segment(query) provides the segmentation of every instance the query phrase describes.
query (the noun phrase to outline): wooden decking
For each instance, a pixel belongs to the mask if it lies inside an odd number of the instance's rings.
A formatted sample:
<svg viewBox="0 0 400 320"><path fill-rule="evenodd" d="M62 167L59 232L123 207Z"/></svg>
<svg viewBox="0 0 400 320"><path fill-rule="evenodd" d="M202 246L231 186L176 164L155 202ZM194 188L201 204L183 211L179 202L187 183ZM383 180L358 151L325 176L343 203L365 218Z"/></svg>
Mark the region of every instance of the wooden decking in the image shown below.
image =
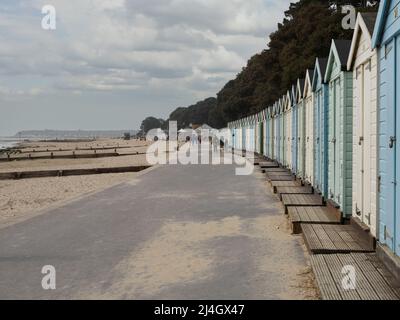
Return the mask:
<svg viewBox="0 0 400 320"><path fill-rule="evenodd" d="M275 176L271 176L267 175L267 180L271 182L274 181L294 181L296 180L294 176L285 175Z"/></svg>
<svg viewBox="0 0 400 320"><path fill-rule="evenodd" d="M282 195L285 194L313 194L313 190L311 187L307 186L298 186L296 187L278 187L277 189L277 193L280 199L281 201L282 199Z"/></svg>
<svg viewBox="0 0 400 320"><path fill-rule="evenodd" d="M283 171L275 171L277 172L271 171L266 173L267 175L272 176L280 176L284 175L295 176L288 171L286 170Z"/></svg>
<svg viewBox="0 0 400 320"><path fill-rule="evenodd" d="M301 224L340 224L340 220L338 220L334 214L327 208L322 206L320 207L288 207L288 216L293 234L298 234L302 232Z"/></svg>
<svg viewBox="0 0 400 320"><path fill-rule="evenodd" d="M272 189L273 189L273 193L277 193L277 188L280 187L296 187L301 186L301 183L297 181L281 181L273 180L275 181L270 181Z"/></svg>
<svg viewBox="0 0 400 320"><path fill-rule="evenodd" d="M256 165L259 165L262 169L273 168L279 168L279 165L277 163L273 162L260 162Z"/></svg>
<svg viewBox="0 0 400 320"><path fill-rule="evenodd" d="M288 208L294 206L298 207L305 206L324 206L323 200L321 196L313 194L283 194L282 196L282 200L283 204L285 207L285 214L288 214Z"/></svg>
<svg viewBox="0 0 400 320"><path fill-rule="evenodd" d="M400 300L400 285L384 266L380 263L375 253L375 241L365 230L358 228L353 224L347 225L342 224L342 213L328 202L326 204L321 195L315 194L312 186L303 183L288 170L273 162L259 162L260 168L271 185L273 193L277 193L283 204L291 226L293 234L303 233L306 246L311 255L311 265L323 300ZM343 284L352 269L355 273L355 288L346 288Z"/></svg>
<svg viewBox="0 0 400 320"><path fill-rule="evenodd" d="M347 254L313 255L311 258L311 265L323 300L399 300L400 296L399 283L390 275L379 261L375 254L353 253ZM351 267L355 271L353 279L350 271Z"/></svg>
<svg viewBox="0 0 400 320"><path fill-rule="evenodd" d="M374 252L374 247L372 242L368 238L367 234L363 234L352 225L307 224L301 224L304 238L306 245L311 254L318 254L366 252Z"/></svg>
<svg viewBox="0 0 400 320"><path fill-rule="evenodd" d="M281 172L282 173L288 173L290 172L286 169L282 168L265 168L267 169L262 169L264 172L268 174L269 173Z"/></svg>

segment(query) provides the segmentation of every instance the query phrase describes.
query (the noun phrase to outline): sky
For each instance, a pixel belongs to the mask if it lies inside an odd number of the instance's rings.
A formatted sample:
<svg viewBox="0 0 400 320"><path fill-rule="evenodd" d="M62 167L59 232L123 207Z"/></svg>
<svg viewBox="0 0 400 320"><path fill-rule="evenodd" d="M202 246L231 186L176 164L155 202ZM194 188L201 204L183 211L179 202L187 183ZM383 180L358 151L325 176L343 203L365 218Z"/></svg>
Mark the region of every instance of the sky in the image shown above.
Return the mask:
<svg viewBox="0 0 400 320"><path fill-rule="evenodd" d="M267 47L269 34L275 30L291 0L0 0L0 136L12 135L21 130L48 129L74 130L79 129L93 130L138 129L142 120L148 116L166 118L177 107L185 107L205 98L213 96L246 65L249 58ZM49 4L56 9L56 30L46 30L42 28L42 7Z"/></svg>

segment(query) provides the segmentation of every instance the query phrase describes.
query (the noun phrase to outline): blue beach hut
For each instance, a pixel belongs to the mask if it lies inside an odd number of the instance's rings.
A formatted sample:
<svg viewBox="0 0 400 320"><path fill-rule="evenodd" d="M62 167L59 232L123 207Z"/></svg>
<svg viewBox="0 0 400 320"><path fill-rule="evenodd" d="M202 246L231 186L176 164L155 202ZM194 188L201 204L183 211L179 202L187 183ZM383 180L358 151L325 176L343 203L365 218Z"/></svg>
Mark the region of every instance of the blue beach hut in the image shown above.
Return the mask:
<svg viewBox="0 0 400 320"><path fill-rule="evenodd" d="M314 152L315 156L314 175L314 187L317 193L321 194L326 200L328 197L328 173L327 169L328 163L328 137L327 133L328 129L327 113L328 109L328 86L324 81L328 58L317 58L313 74L312 87L314 94Z"/></svg>
<svg viewBox="0 0 400 320"><path fill-rule="evenodd" d="M399 1L382 0L380 4L372 41L372 47L378 49L378 72L379 76L378 85L379 98L378 105L378 169L379 211L379 242L392 253L400 257L400 153L397 140L400 135L400 33L400 6Z"/></svg>

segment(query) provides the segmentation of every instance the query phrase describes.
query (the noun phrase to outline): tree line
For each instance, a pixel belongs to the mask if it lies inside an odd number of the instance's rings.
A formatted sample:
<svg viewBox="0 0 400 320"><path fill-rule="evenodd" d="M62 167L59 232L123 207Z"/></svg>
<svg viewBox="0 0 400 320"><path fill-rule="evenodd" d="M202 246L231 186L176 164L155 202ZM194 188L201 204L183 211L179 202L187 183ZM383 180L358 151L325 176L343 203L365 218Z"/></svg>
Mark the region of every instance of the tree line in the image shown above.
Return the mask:
<svg viewBox="0 0 400 320"><path fill-rule="evenodd" d="M269 42L264 50L249 59L246 66L237 74L236 78L230 81L217 93L216 98L208 98L188 107L180 107L174 110L167 121L162 120L159 127L167 128L168 120L177 120L179 128L187 127L191 124L200 124L207 123L214 128L223 128L230 122L258 112L277 101L291 86L299 78L304 78L306 69L313 68L316 57L324 57L328 55L332 39L351 39L354 30L345 30L342 26L343 15L340 8L344 5L352 5L360 11L376 11L379 1L337 1L315 0L301 0L291 4L285 12L283 21L277 25L277 30L270 35ZM144 120L142 124L149 121Z"/></svg>

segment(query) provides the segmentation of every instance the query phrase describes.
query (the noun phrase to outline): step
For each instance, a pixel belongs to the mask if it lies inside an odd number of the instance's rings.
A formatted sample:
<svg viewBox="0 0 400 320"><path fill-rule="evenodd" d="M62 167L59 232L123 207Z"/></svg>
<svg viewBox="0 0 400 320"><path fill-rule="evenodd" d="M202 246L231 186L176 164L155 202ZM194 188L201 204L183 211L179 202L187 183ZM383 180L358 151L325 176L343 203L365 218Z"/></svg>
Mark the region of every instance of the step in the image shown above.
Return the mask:
<svg viewBox="0 0 400 320"><path fill-rule="evenodd" d="M340 220L327 208L322 206L316 207L288 207L288 216L293 234L300 234L302 231L301 224L340 224Z"/></svg>
<svg viewBox="0 0 400 320"><path fill-rule="evenodd" d="M275 168L279 168L279 165L275 162L267 162L263 161L256 164L262 168L260 169Z"/></svg>
<svg viewBox="0 0 400 320"><path fill-rule="evenodd" d="M294 176L290 171L286 170L285 171L281 171L273 172L273 171L266 173L267 175L272 176L276 176L287 175Z"/></svg>
<svg viewBox="0 0 400 320"><path fill-rule="evenodd" d="M277 189L277 193L280 199L281 201L282 199L282 195L285 194L313 194L313 190L311 187L303 186L297 186L295 187L278 187Z"/></svg>
<svg viewBox="0 0 400 320"><path fill-rule="evenodd" d="M274 181L296 181L295 177L291 175L280 175L276 176L272 175L272 176L267 175L267 181L271 182Z"/></svg>
<svg viewBox="0 0 400 320"><path fill-rule="evenodd" d="M283 204L285 207L285 214L288 214L288 208L294 206L324 206L323 198L321 196L313 194L283 194L282 196L282 200Z"/></svg>
<svg viewBox="0 0 400 320"><path fill-rule="evenodd" d="M374 253L351 253L349 254L323 254L311 256L311 265L319 291L323 300L399 300L400 296L399 283L382 264ZM354 280L351 280L351 275L354 271ZM345 281L347 273L349 281ZM349 283L352 287L348 287Z"/></svg>
<svg viewBox="0 0 400 320"><path fill-rule="evenodd" d="M273 180L275 181L270 181L273 192L273 193L277 193L277 188L280 187L292 187L301 186L301 183L298 181L293 180L289 181L281 181Z"/></svg>
<svg viewBox="0 0 400 320"><path fill-rule="evenodd" d="M263 172L268 174L269 173L279 173L277 172L284 173L290 173L287 169L281 168L265 168L267 169L262 169Z"/></svg>
<svg viewBox="0 0 400 320"><path fill-rule="evenodd" d="M374 252L374 247L368 238L366 234L364 234L351 225L340 225L318 224L301 224L301 227L306 246L311 254L326 254L341 253L364 252Z"/></svg>

